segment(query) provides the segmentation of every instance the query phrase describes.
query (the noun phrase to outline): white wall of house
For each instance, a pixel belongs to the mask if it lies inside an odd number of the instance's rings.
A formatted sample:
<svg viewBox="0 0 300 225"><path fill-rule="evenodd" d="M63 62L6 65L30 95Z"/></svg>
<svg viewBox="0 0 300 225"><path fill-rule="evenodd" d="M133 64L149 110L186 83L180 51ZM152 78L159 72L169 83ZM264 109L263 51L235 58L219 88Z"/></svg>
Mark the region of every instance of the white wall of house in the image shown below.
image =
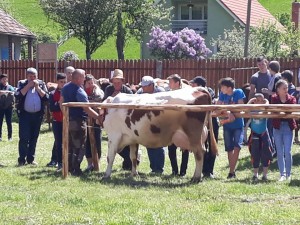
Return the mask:
<svg viewBox="0 0 300 225"><path fill-rule="evenodd" d="M0 34L0 60L7 59L9 59L5 57L8 57L8 35L2 34ZM12 39L12 41L14 44L14 59L16 60L20 60L21 58L21 38L16 36L15 35Z"/></svg>

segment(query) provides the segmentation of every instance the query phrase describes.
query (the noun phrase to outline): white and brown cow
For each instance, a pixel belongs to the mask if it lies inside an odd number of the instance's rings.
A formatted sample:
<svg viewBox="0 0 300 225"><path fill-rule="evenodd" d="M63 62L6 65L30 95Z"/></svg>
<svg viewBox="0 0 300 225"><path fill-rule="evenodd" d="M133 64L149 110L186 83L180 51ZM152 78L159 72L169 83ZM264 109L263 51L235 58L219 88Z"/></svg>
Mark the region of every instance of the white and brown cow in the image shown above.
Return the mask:
<svg viewBox="0 0 300 225"><path fill-rule="evenodd" d="M108 164L105 177L110 177L116 153L128 145L130 146L130 157L132 161L132 176L137 175L137 144L153 148L170 145L172 143L181 148L190 150L195 154L196 167L192 181L200 181L202 172L204 149L205 151L204 143L207 137L207 130L206 125L209 123L211 141L213 153L217 154L217 145L212 131L211 112L189 112L170 110L151 110L129 109L123 109L109 108L103 124L108 136ZM136 104L168 104L191 105L207 105L211 104L211 98L209 93L205 88L199 87L194 88L186 88L174 91L150 94L132 95L122 93L111 99L111 103Z"/></svg>

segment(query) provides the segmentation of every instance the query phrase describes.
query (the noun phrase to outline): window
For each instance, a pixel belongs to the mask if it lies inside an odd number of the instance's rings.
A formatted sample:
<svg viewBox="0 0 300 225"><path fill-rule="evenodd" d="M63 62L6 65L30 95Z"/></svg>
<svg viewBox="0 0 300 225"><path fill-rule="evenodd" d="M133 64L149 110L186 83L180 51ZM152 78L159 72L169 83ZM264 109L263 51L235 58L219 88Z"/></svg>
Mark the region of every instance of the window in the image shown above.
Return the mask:
<svg viewBox="0 0 300 225"><path fill-rule="evenodd" d="M179 19L182 20L207 20L207 5L201 4L192 4L188 6L187 4L181 4L183 5L179 5Z"/></svg>

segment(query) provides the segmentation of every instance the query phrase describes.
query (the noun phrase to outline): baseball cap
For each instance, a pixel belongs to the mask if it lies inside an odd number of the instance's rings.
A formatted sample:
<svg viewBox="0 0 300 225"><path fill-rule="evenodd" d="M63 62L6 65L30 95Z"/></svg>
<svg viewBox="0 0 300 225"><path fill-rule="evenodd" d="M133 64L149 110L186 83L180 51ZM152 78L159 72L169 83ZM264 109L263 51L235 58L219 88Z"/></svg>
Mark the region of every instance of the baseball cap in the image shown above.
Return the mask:
<svg viewBox="0 0 300 225"><path fill-rule="evenodd" d="M153 77L149 76L143 76L142 79L141 83L139 84L144 87L145 86L149 86L150 84L154 84L154 80Z"/></svg>

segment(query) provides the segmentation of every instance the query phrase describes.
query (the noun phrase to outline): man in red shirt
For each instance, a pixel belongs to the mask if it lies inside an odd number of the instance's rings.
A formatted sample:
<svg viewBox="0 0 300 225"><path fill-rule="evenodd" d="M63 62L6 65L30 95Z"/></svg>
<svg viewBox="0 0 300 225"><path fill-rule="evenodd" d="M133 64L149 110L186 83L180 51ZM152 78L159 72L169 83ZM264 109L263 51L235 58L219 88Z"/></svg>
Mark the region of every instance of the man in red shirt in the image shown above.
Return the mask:
<svg viewBox="0 0 300 225"><path fill-rule="evenodd" d="M52 120L52 125L54 137L54 142L55 148L53 150L57 152L52 152L52 156L55 155L57 156L57 161L58 165L57 169L58 173L62 168L62 138L63 122L62 124L63 119L63 115L60 106L59 102L61 95L61 90L66 83L67 81L66 75L62 73L58 73L57 76L57 88L51 92L50 93L49 98L50 110L52 114L53 122Z"/></svg>

